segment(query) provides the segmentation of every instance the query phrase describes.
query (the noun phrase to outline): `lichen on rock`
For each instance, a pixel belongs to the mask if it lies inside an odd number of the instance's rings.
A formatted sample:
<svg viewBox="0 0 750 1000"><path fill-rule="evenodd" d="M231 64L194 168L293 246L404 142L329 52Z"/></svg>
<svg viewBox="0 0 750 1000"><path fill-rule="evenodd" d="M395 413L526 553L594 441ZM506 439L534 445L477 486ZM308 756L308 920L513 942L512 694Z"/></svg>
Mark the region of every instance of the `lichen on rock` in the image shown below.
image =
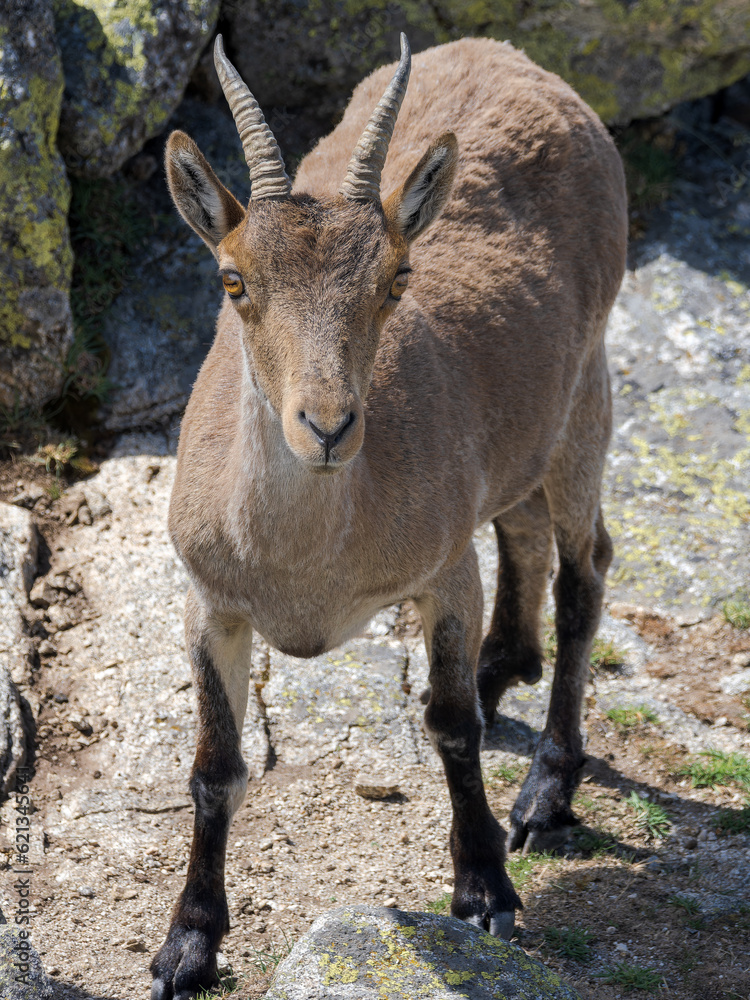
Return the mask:
<svg viewBox="0 0 750 1000"><path fill-rule="evenodd" d="M40 958L31 944L27 927L5 923L0 911L0 996L5 1000L50 1000L52 993L51 985L48 978L44 972Z"/></svg>
<svg viewBox="0 0 750 1000"><path fill-rule="evenodd" d="M397 910L365 906L336 908L319 918L279 967L266 1000L398 1000L412 1000L422 997L432 1000L455 1000L459 997L475 1000L576 1000L577 994L553 973L516 946L492 936L455 918L423 913L405 913Z"/></svg>
<svg viewBox="0 0 750 1000"><path fill-rule="evenodd" d="M345 102L352 87L367 71L396 57L398 32L406 29L415 51L469 34L509 40L545 68L557 73L576 88L606 122L623 124L634 118L656 115L679 102L712 93L750 72L750 52L746 42L750 28L750 6L733 0L677 0L668 4L655 0L593 0L588 4L557 0L519 4L506 0L438 0L430 3L408 0L396 5L383 0L314 0L306 5L290 0L256 0L250 3L226 3L223 9L230 51L262 105L309 105L326 113Z"/></svg>
<svg viewBox="0 0 750 1000"><path fill-rule="evenodd" d="M60 55L55 43L50 0L12 0L0 10L0 193L0 406L44 404L59 392L63 376L62 362L72 339L72 322L68 298L72 261L66 218L69 201L69 189L63 163L55 146L63 85Z"/></svg>
<svg viewBox="0 0 750 1000"><path fill-rule="evenodd" d="M140 150L147 139L157 134L181 99L191 73L216 24L220 0L53 0L56 26L65 70L65 90L60 124L59 145L69 171L80 176L97 177L109 175Z"/></svg>

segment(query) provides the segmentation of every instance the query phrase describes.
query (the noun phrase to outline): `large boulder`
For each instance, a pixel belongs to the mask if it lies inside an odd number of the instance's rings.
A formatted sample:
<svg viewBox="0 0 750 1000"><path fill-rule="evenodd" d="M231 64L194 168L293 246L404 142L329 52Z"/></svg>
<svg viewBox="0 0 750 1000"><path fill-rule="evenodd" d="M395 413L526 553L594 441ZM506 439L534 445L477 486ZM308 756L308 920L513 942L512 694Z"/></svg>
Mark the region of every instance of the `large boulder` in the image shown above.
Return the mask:
<svg viewBox="0 0 750 1000"><path fill-rule="evenodd" d="M414 50L470 34L511 40L535 61L569 81L608 123L626 123L632 119L657 115L679 102L711 93L750 73L750 5L736 0L676 0L658 5L646 0L592 0L586 3L552 0L515 4L500 0L474 4L453 0L384 6L381 0L328 0L308 5L295 0L225 0L221 17L226 18L228 50L262 106L306 105L327 113L345 101L353 85L373 67L397 57L399 30L407 30Z"/></svg>
<svg viewBox="0 0 750 1000"><path fill-rule="evenodd" d="M24 762L26 750L26 736L18 685L23 686L28 680L31 645L25 633L21 609L27 605L27 597L33 581L37 557L38 534L28 511L6 504L0 504L0 798L4 797L12 787L17 768Z"/></svg>
<svg viewBox="0 0 750 1000"><path fill-rule="evenodd" d="M537 1000L578 1000L578 995L554 974L517 947L457 919L424 913L406 913L391 909L365 906L339 908L322 915L294 947L289 957L280 964L266 1000L395 1000L424 996L436 1000L455 1000L460 996L472 1000L514 1000L533 996Z"/></svg>
<svg viewBox="0 0 750 1000"><path fill-rule="evenodd" d="M65 88L58 143L70 173L86 177L100 177L113 173L151 137L158 133L179 103L191 73L216 24L220 0L53 0L56 26L65 72Z"/></svg>
<svg viewBox="0 0 750 1000"><path fill-rule="evenodd" d="M39 956L31 944L28 925L8 924L0 911L0 995L5 1000L49 1000L52 996L52 986L44 971Z"/></svg>
<svg viewBox="0 0 750 1000"><path fill-rule="evenodd" d="M63 86L62 66L55 40L50 0L5 0L0 7L0 242L0 406L7 408L31 404L42 405L57 395L63 382L63 361L72 340L72 320L68 298L72 261L66 218L69 201L69 189L62 159L57 151L56 140Z"/></svg>

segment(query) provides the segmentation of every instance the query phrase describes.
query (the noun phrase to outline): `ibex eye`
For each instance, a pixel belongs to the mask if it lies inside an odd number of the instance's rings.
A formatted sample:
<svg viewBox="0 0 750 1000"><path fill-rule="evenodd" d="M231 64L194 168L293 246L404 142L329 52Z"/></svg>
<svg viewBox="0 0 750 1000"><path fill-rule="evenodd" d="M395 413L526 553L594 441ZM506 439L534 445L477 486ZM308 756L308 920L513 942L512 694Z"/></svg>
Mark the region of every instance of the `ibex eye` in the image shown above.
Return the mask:
<svg viewBox="0 0 750 1000"><path fill-rule="evenodd" d="M390 296L396 299L400 299L408 285L408 272L403 272L396 275L390 290Z"/></svg>
<svg viewBox="0 0 750 1000"><path fill-rule="evenodd" d="M242 295L244 291L244 285L242 280L237 274L231 273L222 275L223 286L230 296L236 298Z"/></svg>

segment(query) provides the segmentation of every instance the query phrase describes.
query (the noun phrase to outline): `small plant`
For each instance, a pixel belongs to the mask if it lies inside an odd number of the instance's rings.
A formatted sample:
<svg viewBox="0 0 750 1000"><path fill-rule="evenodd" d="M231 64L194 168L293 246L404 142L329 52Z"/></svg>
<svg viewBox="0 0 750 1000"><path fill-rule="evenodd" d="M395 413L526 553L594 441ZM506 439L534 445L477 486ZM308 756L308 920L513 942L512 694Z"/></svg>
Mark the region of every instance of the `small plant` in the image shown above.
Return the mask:
<svg viewBox="0 0 750 1000"><path fill-rule="evenodd" d="M274 971L281 961L291 953L293 943L288 937L285 931L282 928L282 933L284 940L283 944L276 944L272 943L262 950L256 948L255 946L251 946L253 951L252 962L260 972L265 973L269 971Z"/></svg>
<svg viewBox="0 0 750 1000"><path fill-rule="evenodd" d="M670 897L668 901L669 905L683 909L690 915L694 915L698 913L700 908L698 903L693 898L682 896L676 894Z"/></svg>
<svg viewBox="0 0 750 1000"><path fill-rule="evenodd" d="M524 770L523 764L515 763L501 763L488 770L486 776L488 781L499 781L511 785L516 783Z"/></svg>
<svg viewBox="0 0 750 1000"><path fill-rule="evenodd" d="M525 886L536 866L557 863L562 859L560 857L546 853L530 853L526 855L512 855L506 859L506 870L514 885L517 890Z"/></svg>
<svg viewBox="0 0 750 1000"><path fill-rule="evenodd" d="M450 912L450 908L452 896L447 892L443 892L436 900L428 902L426 905L426 911L437 914L446 914Z"/></svg>
<svg viewBox="0 0 750 1000"><path fill-rule="evenodd" d="M656 992L661 986L661 977L656 971L623 961L604 971L599 978L608 984L622 986L626 992L634 990L640 990L648 992Z"/></svg>
<svg viewBox="0 0 750 1000"><path fill-rule="evenodd" d="M733 627L743 630L750 628L750 596L743 592L739 592L720 606L725 618Z"/></svg>
<svg viewBox="0 0 750 1000"><path fill-rule="evenodd" d="M76 472L82 475L89 475L97 471L98 467L80 451L80 442L74 438L69 438L62 441L48 443L39 447L35 455L30 458L31 462L45 466L47 472L54 474L56 480L60 479L62 475L68 472Z"/></svg>
<svg viewBox="0 0 750 1000"><path fill-rule="evenodd" d="M641 798L636 792L632 791L630 795L624 802L636 813L636 825L644 831L650 839L661 839L668 835L671 825L671 821L668 814L660 805Z"/></svg>
<svg viewBox="0 0 750 1000"><path fill-rule="evenodd" d="M219 985L210 991L200 990L195 1000L216 1000L223 997L229 996L238 990L239 986L239 982L231 970L227 973L219 976Z"/></svg>
<svg viewBox="0 0 750 1000"><path fill-rule="evenodd" d="M747 804L738 810L730 809L721 810L715 818L714 823L716 831L719 836L741 833L750 831L750 799Z"/></svg>
<svg viewBox="0 0 750 1000"><path fill-rule="evenodd" d="M595 935L583 928L564 928L560 929L552 927L545 929L544 935L546 944L560 955L581 962L591 962L591 942L595 939Z"/></svg>
<svg viewBox="0 0 750 1000"><path fill-rule="evenodd" d="M576 848L586 854L596 856L610 852L616 849L616 844L614 838L608 833L596 830L579 828L574 834Z"/></svg>
<svg viewBox="0 0 750 1000"><path fill-rule="evenodd" d="M638 706L614 707L607 712L606 717L621 729L625 729L649 723L654 724L660 722L655 713L645 705Z"/></svg>
<svg viewBox="0 0 750 1000"><path fill-rule="evenodd" d="M591 667L595 670L614 670L621 666L624 661L624 656L611 642L597 637L594 640L590 660Z"/></svg>
<svg viewBox="0 0 750 1000"><path fill-rule="evenodd" d="M744 789L750 789L750 759L737 752L727 752L713 748L701 752L689 765L677 772L681 775L690 777L694 787L738 786Z"/></svg>
<svg viewBox="0 0 750 1000"><path fill-rule="evenodd" d="M590 659L590 664L593 670L613 670L622 665L624 659L622 654L611 642L596 637L593 644ZM543 656L550 664L555 661L558 646L556 633L553 627L545 631L543 642Z"/></svg>

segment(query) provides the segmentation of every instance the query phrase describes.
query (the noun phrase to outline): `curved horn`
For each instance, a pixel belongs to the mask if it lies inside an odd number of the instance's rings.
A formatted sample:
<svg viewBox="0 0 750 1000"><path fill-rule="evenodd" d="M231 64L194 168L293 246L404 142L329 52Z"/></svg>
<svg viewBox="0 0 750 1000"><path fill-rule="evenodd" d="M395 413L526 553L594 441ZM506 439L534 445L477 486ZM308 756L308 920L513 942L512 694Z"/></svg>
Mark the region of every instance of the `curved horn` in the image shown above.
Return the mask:
<svg viewBox="0 0 750 1000"><path fill-rule="evenodd" d="M411 58L410 48L406 35L401 33L401 57L394 76L372 115L351 157L340 193L350 200L367 201L379 201L381 175L398 114L405 94L410 72Z"/></svg>
<svg viewBox="0 0 750 1000"><path fill-rule="evenodd" d="M279 148L272 133L265 120L257 102L224 52L222 34L217 34L214 48L214 62L221 85L238 129L251 178L251 200L274 197L285 198L290 194L291 186Z"/></svg>

